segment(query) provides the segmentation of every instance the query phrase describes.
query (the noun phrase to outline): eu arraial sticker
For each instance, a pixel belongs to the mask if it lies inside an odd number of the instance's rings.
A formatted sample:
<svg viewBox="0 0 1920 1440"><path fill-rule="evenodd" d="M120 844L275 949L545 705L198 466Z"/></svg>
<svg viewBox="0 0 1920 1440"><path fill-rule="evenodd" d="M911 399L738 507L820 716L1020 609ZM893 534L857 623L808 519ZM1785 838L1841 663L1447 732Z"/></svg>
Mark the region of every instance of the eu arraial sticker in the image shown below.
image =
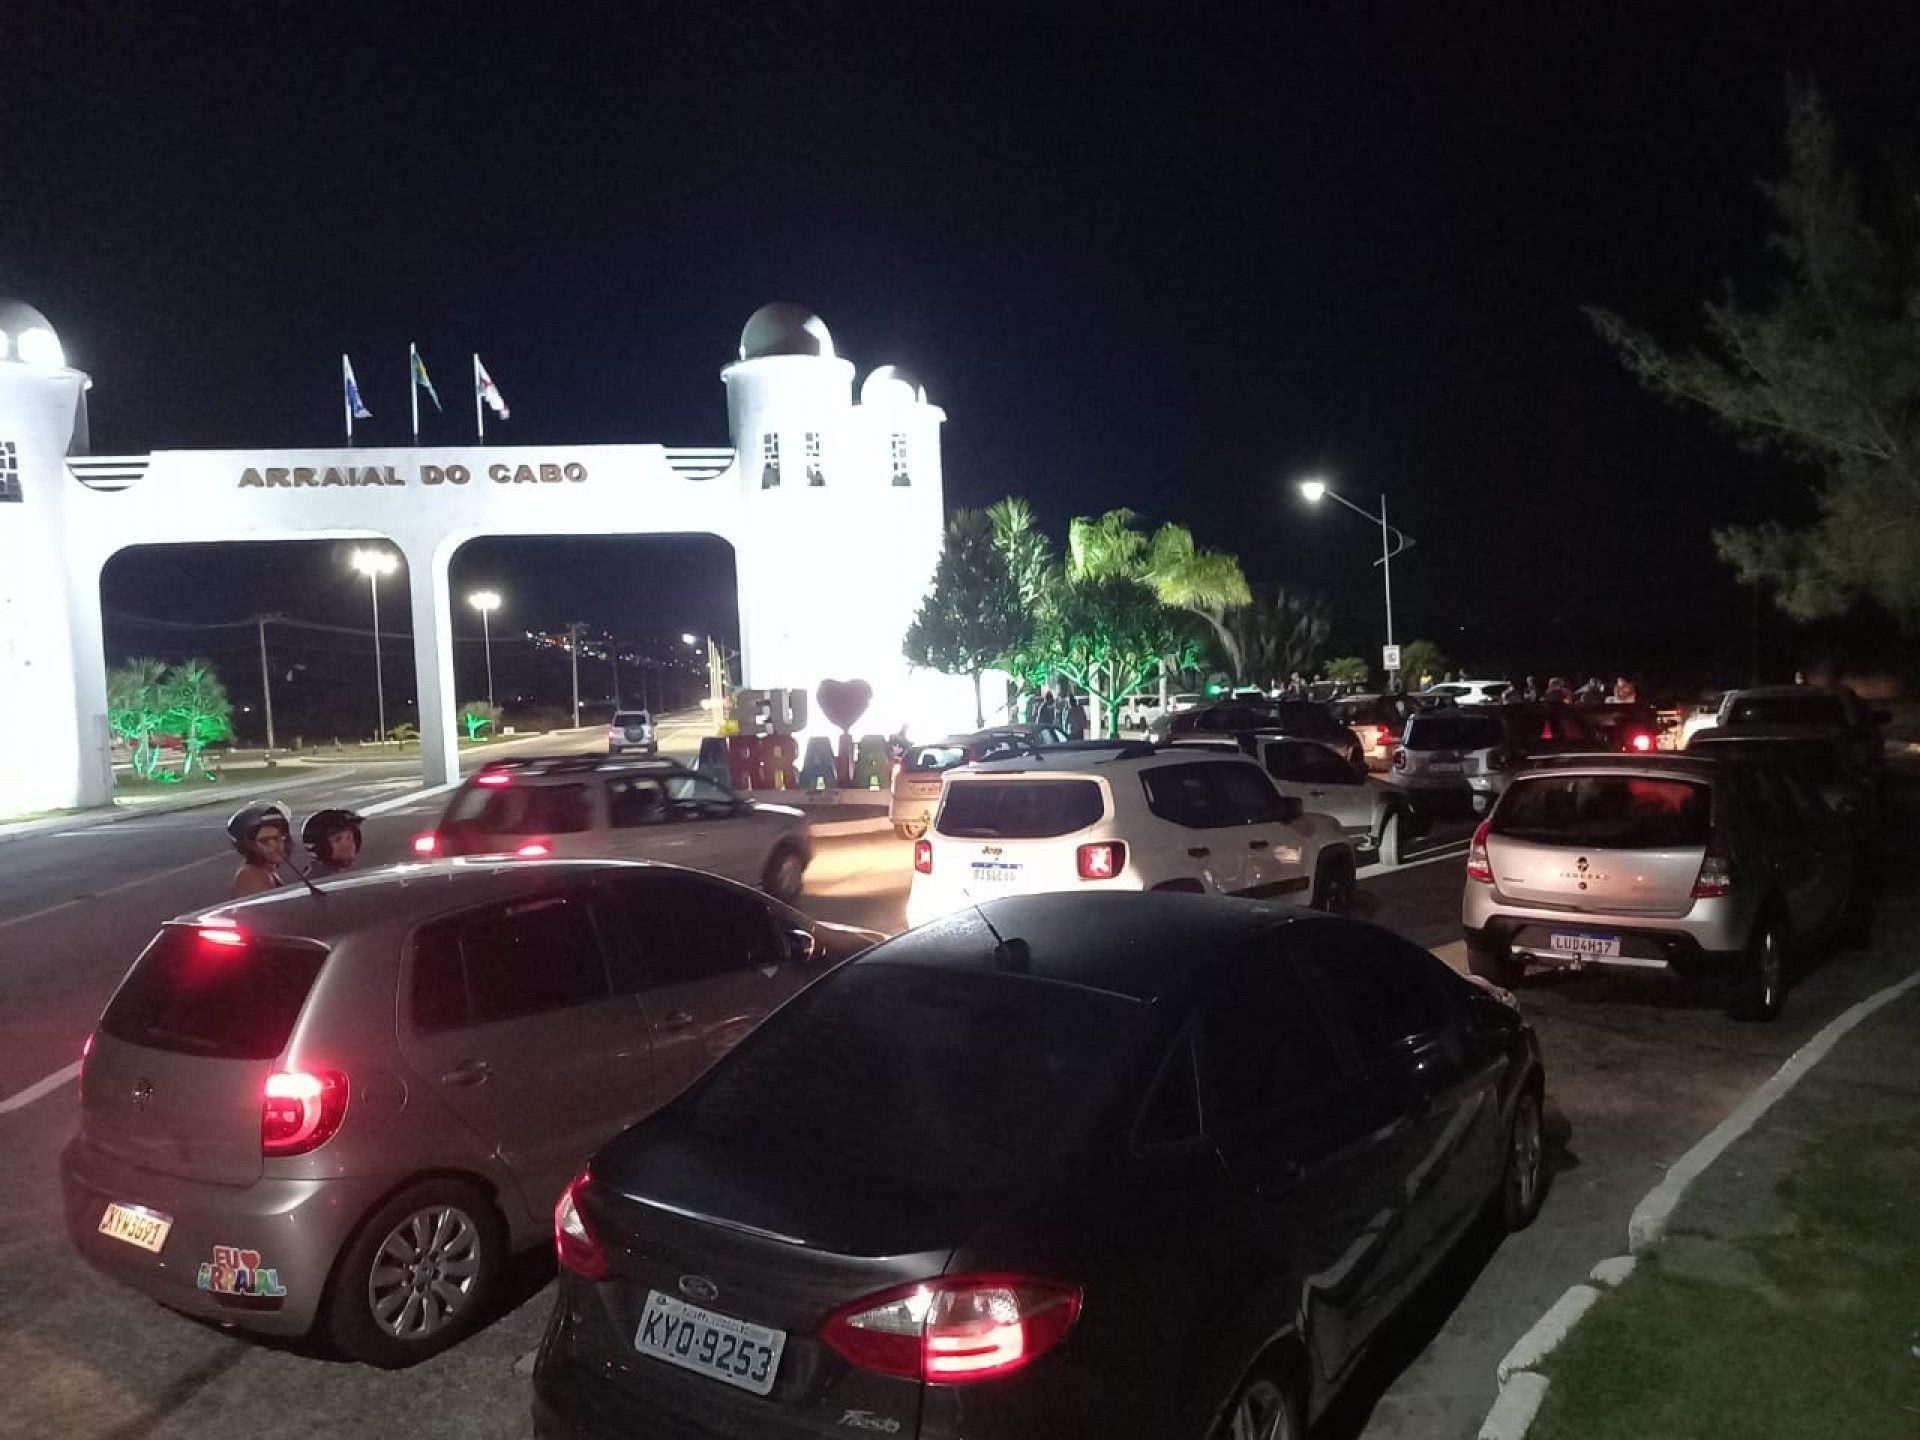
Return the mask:
<svg viewBox="0 0 1920 1440"><path fill-rule="evenodd" d="M277 1269L262 1266L259 1251L215 1245L213 1262L199 1265L197 1284L199 1289L217 1295L253 1298L281 1298L286 1293L278 1278Z"/></svg>

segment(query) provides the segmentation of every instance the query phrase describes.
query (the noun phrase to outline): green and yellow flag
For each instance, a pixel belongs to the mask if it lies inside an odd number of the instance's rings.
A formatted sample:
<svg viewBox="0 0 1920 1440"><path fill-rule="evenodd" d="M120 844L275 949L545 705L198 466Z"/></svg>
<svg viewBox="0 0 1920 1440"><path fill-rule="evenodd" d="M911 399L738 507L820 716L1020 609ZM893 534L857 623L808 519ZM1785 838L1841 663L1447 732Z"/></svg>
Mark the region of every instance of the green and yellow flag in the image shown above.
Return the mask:
<svg viewBox="0 0 1920 1440"><path fill-rule="evenodd" d="M415 387L424 387L432 401L437 413L444 413L440 402L423 360L419 353L416 345L410 345L412 380Z"/></svg>

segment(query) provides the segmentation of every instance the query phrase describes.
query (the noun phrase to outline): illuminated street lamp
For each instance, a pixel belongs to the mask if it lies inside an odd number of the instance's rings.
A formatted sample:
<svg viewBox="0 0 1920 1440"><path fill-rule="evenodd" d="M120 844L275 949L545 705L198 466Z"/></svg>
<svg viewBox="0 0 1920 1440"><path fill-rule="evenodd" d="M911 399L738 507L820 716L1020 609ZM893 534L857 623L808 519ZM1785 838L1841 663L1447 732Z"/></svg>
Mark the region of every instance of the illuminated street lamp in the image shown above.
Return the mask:
<svg viewBox="0 0 1920 1440"><path fill-rule="evenodd" d="M494 703L494 682L491 662L489 617L491 612L500 607L503 598L496 591L482 590L470 594L467 598L469 604L481 613L483 624L483 643L486 659L487 689L487 700L490 708Z"/></svg>
<svg viewBox="0 0 1920 1440"><path fill-rule="evenodd" d="M1382 568L1385 595L1386 647L1382 659L1394 661L1386 666L1389 689L1396 680L1399 668L1394 636L1390 568L1390 559L1415 545L1413 539L1388 523L1385 496L1381 495L1378 516L1354 504L1330 488L1324 477L1312 476L1301 480L1298 487L1303 499L1314 504L1329 498L1366 520L1379 525L1382 542L1382 556L1376 563Z"/></svg>
<svg viewBox="0 0 1920 1440"><path fill-rule="evenodd" d="M375 660L378 727L377 740L385 740L387 732L384 717L384 685L381 656L378 610L378 584L381 576L391 574L398 568L399 558L388 550L356 549L350 556L350 567L368 577L371 593Z"/></svg>
<svg viewBox="0 0 1920 1440"><path fill-rule="evenodd" d="M709 635L705 639L705 647L709 685L709 709L717 726L724 717L724 683L721 667L723 663L719 649ZM683 632L681 639L688 646L697 650L701 648L701 637L691 632Z"/></svg>

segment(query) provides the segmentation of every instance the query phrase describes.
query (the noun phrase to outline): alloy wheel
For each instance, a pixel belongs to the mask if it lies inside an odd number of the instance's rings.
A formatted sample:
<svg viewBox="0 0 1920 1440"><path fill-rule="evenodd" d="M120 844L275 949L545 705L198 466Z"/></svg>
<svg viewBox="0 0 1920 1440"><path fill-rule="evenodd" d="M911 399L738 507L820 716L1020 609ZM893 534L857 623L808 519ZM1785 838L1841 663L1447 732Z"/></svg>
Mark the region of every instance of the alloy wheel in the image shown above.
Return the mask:
<svg viewBox="0 0 1920 1440"><path fill-rule="evenodd" d="M1538 1202L1542 1174L1544 1149L1541 1111L1538 1099L1529 1091L1523 1093L1517 1103L1512 1129L1508 1175L1510 1215L1522 1219L1531 1216Z"/></svg>
<svg viewBox="0 0 1920 1440"><path fill-rule="evenodd" d="M1292 1440L1292 1425L1284 1394L1275 1383L1267 1379L1256 1379L1243 1389L1230 1412L1221 1440Z"/></svg>
<svg viewBox="0 0 1920 1440"><path fill-rule="evenodd" d="M380 1246L368 1274L367 1298L375 1324L383 1333L399 1340L418 1341L437 1334L465 1313L483 1269L481 1231L470 1216L456 1206L437 1204L414 1211L396 1224Z"/></svg>
<svg viewBox="0 0 1920 1440"><path fill-rule="evenodd" d="M1763 934L1757 963L1756 998L1760 1011L1770 1013L1780 1005L1784 980L1784 967L1782 951L1777 930L1770 925Z"/></svg>

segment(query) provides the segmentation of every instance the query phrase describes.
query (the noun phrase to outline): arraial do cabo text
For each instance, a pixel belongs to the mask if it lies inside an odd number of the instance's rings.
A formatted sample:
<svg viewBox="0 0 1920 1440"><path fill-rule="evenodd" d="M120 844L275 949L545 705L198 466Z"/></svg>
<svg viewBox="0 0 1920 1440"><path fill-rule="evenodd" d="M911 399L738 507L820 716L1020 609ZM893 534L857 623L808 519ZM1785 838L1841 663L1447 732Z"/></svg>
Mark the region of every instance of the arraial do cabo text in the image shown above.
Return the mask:
<svg viewBox="0 0 1920 1440"><path fill-rule="evenodd" d="M377 486L381 487L467 485L480 478L500 485L581 483L588 478L588 468L577 462L514 463L496 462L476 470L464 465L421 465L412 474L396 466L246 467L238 481L238 488L304 488Z"/></svg>

